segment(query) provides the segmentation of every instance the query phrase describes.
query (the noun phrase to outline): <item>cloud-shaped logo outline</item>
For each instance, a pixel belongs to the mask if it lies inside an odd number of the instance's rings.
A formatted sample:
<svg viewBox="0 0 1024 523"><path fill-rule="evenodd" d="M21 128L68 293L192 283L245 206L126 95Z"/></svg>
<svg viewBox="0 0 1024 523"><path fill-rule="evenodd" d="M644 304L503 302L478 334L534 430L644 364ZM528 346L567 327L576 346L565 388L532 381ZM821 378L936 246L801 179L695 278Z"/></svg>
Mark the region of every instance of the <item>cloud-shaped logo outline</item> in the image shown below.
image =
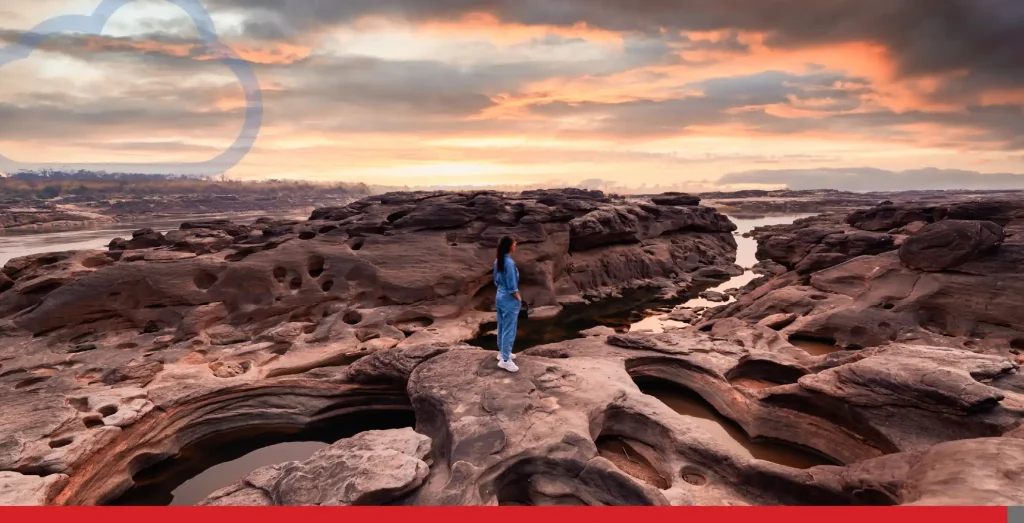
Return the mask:
<svg viewBox="0 0 1024 523"><path fill-rule="evenodd" d="M214 57L229 68L236 75L245 94L246 104L245 118L242 129L234 143L218 156L202 162L190 162L150 164L133 164L136 168L157 165L182 174L214 175L225 172L239 163L251 150L259 134L263 116L263 103L262 90L251 63L241 58L229 47L221 42L211 16L199 0L168 0L187 14L196 25L200 39ZM26 58L49 38L55 35L73 32L100 36L110 18L121 8L136 0L103 0L90 15L63 15L48 19L22 35L19 41L0 49L0 68ZM0 153L0 169L9 172L32 168L33 164L18 162Z"/></svg>

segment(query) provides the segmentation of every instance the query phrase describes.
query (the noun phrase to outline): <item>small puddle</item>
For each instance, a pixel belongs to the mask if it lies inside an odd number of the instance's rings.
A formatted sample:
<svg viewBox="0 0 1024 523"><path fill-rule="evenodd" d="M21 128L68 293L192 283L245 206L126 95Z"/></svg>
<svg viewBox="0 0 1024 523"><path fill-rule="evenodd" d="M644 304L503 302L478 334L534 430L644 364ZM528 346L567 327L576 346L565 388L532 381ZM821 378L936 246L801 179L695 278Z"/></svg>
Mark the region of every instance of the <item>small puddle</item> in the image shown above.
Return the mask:
<svg viewBox="0 0 1024 523"><path fill-rule="evenodd" d="M139 472L133 479L137 485L107 505L114 506L190 506L198 503L216 491L233 484L257 469L271 465L308 459L317 451L337 441L367 430L380 430L415 426L415 415L410 411L400 410L352 414L318 427L300 431L269 427L256 427L215 436L184 449L175 457L156 464Z"/></svg>
<svg viewBox="0 0 1024 523"><path fill-rule="evenodd" d="M833 461L810 450L805 450L797 446L775 441L752 441L737 424L720 414L699 395L680 386L658 380L638 379L637 384L643 393L655 397L680 414L692 417L699 425L727 448L733 451L759 459L798 469L805 469L821 465L836 465Z"/></svg>
<svg viewBox="0 0 1024 523"><path fill-rule="evenodd" d="M817 339L793 336L788 340L790 344L803 350L813 356L822 356L842 351L845 349L839 346L833 341L829 341Z"/></svg>

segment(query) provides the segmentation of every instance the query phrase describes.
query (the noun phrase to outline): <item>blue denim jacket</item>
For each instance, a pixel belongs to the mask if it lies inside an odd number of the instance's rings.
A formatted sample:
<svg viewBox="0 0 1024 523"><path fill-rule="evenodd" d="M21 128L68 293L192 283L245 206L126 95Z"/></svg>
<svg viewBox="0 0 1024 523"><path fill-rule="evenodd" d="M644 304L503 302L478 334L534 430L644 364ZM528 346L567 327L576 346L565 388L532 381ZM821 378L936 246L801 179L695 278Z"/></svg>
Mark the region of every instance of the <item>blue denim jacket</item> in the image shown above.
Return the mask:
<svg viewBox="0 0 1024 523"><path fill-rule="evenodd" d="M513 295L519 292L519 273L516 265L511 256L506 255L504 272L498 272L497 267L497 259L494 263L494 283L497 288L497 293L496 300L498 305L511 305L520 303Z"/></svg>

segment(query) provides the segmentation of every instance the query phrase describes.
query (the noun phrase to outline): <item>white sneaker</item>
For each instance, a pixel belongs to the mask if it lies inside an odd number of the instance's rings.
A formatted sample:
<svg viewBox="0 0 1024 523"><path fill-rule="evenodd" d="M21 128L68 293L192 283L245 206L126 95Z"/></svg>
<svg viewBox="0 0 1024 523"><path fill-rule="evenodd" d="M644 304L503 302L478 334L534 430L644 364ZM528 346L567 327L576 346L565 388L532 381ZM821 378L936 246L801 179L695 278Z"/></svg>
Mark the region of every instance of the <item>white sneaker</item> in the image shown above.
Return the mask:
<svg viewBox="0 0 1024 523"><path fill-rule="evenodd" d="M501 361L496 365L500 368L513 373L518 372L519 369L511 359L507 361Z"/></svg>
<svg viewBox="0 0 1024 523"><path fill-rule="evenodd" d="M496 358L498 362L502 361L501 352L499 351ZM515 355L514 353L510 355L510 359L513 360L517 359L516 358L516 353Z"/></svg>

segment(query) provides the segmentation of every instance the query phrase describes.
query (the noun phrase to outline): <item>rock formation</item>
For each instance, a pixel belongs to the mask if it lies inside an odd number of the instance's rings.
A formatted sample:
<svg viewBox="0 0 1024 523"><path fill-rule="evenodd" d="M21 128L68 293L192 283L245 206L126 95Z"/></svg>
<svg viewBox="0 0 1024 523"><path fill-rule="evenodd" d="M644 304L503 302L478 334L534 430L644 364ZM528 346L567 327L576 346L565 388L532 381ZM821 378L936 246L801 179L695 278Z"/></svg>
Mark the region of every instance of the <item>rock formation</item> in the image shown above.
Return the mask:
<svg viewBox="0 0 1024 523"><path fill-rule="evenodd" d="M307 222L260 220L247 226L221 221L187 223L167 234L143 229L127 240L113 240L108 251L63 252L14 259L4 267L0 305L0 385L7 391L0 402L6 415L0 422L0 470L31 476L68 475L73 487L121 437L143 438L156 413L174 412L176 405L215 400L228 390L326 367L343 366L379 350L455 342L475 336L481 324L493 318L490 268L496 241L506 233L518 237L522 294L533 309L598 298L648 284L687 290L692 280L733 271L735 225L711 208L632 202L584 191L536 191L513 197L492 193L401 193L376 196L341 207L316 210ZM162 429L180 439L170 447L190 441L188 430L171 428ZM371 386L364 407L378 409L376 400ZM125 472L143 465L124 463Z"/></svg>
<svg viewBox="0 0 1024 523"><path fill-rule="evenodd" d="M592 329L582 337L520 352L517 375L496 368L494 353L463 344L491 317L486 288L493 244L504 233L519 237L523 295L532 307L556 307L640 285L687 287L708 277L733 272L733 224L713 210L669 195L672 205L620 200L585 191L536 191L512 198L488 192L390 194L315 212L307 222L208 223L161 235L145 231L135 237L160 245L136 249L117 241L110 252L61 253L14 260L4 270L12 285L0 297L4 343L1 349L0 502L8 504L100 504L113 502L132 488L141 472L204 442L240 431L294 434L359 426L358 416L381 416L394 426L344 436L306 460L263 467L207 497L206 505L943 505L1024 504L1024 386L1015 352L1024 347L1024 318L1018 311L1024 244L1017 243L1023 213L1013 204L936 207L897 219L865 216L852 222L894 225L885 231L864 231L839 214L757 232L766 274L735 302L711 311L710 319L698 321L693 313L671 315L697 325L649 335ZM783 442L823 462L798 467L755 457L753 451L731 444L647 391L651 383L696 395L743 430L740 438ZM818 352L802 344L808 338L828 348Z"/></svg>
<svg viewBox="0 0 1024 523"><path fill-rule="evenodd" d="M769 259L790 271L758 283L753 290L713 317L736 317L756 323L778 315L793 315L789 322L778 328L783 335L828 340L846 348L872 347L894 342L961 348L1012 357L1024 346L1024 316L1016 304L1024 291L1024 238L1019 234L1024 226L1024 204L1016 201L987 201L936 205L884 205L848 215L825 215L798 221L790 226L771 227L754 231L759 243L758 258Z"/></svg>

